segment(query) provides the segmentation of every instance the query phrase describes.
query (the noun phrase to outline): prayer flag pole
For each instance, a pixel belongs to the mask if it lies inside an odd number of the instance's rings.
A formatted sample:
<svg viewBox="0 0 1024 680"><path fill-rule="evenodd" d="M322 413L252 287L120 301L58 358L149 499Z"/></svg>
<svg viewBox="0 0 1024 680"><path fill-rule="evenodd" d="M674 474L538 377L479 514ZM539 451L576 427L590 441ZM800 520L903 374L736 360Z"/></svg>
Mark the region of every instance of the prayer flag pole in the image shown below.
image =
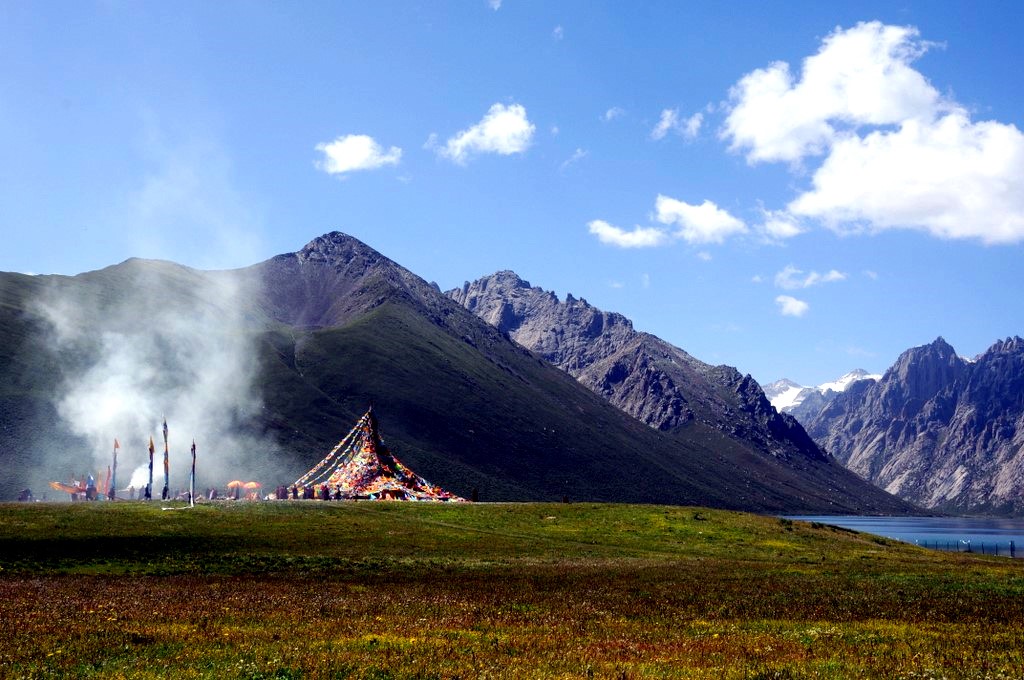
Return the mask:
<svg viewBox="0 0 1024 680"><path fill-rule="evenodd" d="M116 500L116 482L117 460L117 455L119 447L119 442L115 437L113 450L112 473L110 483L110 487L107 494L109 500Z"/></svg>
<svg viewBox="0 0 1024 680"><path fill-rule="evenodd" d="M192 464L190 476L190 488L189 493L190 507L194 507L195 485L195 476L196 454L196 444L194 439L193 441L191 449L192 460Z"/></svg>
<svg viewBox="0 0 1024 680"><path fill-rule="evenodd" d="M149 477L145 492L145 500L151 500L152 496L153 474L153 457L155 452L155 448L152 436L151 435L148 448L149 454Z"/></svg>
<svg viewBox="0 0 1024 680"><path fill-rule="evenodd" d="M165 444L164 459L163 458L165 482L162 494L162 499L165 500L169 497L169 459L168 436L168 428L166 420L164 416L163 427L163 436Z"/></svg>

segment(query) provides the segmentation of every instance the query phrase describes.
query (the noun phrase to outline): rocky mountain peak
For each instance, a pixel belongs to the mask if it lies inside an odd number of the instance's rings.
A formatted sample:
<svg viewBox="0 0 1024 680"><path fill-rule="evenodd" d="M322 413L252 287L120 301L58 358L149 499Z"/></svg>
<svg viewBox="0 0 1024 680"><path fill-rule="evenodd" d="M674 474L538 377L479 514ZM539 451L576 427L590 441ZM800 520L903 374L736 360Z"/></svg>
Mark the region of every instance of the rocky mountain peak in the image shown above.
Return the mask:
<svg viewBox="0 0 1024 680"><path fill-rule="evenodd" d="M696 420L771 455L785 457L795 453L813 458L825 457L797 423L782 418L770 405L756 381L729 366L710 366L654 336L636 331L631 321L621 314L603 311L568 293L563 303L553 292L532 286L512 272L506 271L487 276L447 293L451 298L521 344L563 370L619 408L656 429L667 430L683 427Z"/></svg>
<svg viewBox="0 0 1024 680"><path fill-rule="evenodd" d="M1019 336L1013 336L1005 339L996 341L985 353L1017 353L1024 352L1024 340Z"/></svg>
<svg viewBox="0 0 1024 680"><path fill-rule="evenodd" d="M787 389L796 388L802 388L802 386L791 380L786 378L782 378L764 386L764 390L767 395L770 395L774 392L781 392Z"/></svg>
<svg viewBox="0 0 1024 680"><path fill-rule="evenodd" d="M583 298L578 299L569 293L563 303L554 292L535 287L511 271L505 270L483 278L446 293L454 300L503 332L512 335L517 342L540 353L558 366L563 362L568 345L560 341L557 335L540 337L552 328L574 328L590 339L604 338L606 342L617 342L634 333L632 323L622 315L604 312L592 306Z"/></svg>
<svg viewBox="0 0 1024 680"><path fill-rule="evenodd" d="M901 354L895 363L883 376L881 383L885 395L890 399L897 399L902 402L917 402L930 398L963 376L967 362L958 356L954 348L941 337L931 343L910 349Z"/></svg>
<svg viewBox="0 0 1024 680"><path fill-rule="evenodd" d="M524 280L515 272L511 270L501 270L490 276L479 279L475 284L482 290L492 289L496 288L501 291L505 291L522 288L527 289L531 288L529 281ZM463 284L463 290L467 292L471 285L468 281Z"/></svg>
<svg viewBox="0 0 1024 680"><path fill-rule="evenodd" d="M331 264L337 266L347 264L357 259L371 264L386 264L395 265L390 260L355 238L338 231L332 231L314 239L293 255L301 262L306 262L324 264ZM285 255L278 257L289 257Z"/></svg>
<svg viewBox="0 0 1024 680"><path fill-rule="evenodd" d="M313 239L297 252L279 255L252 268L259 280L261 289L275 291L274 295L266 297L261 306L270 318L301 327L322 327L342 324L357 314L399 297L425 307L437 307L439 302L449 302L426 282L357 239L336 230Z"/></svg>
<svg viewBox="0 0 1024 680"><path fill-rule="evenodd" d="M928 507L976 511L1024 508L1024 490L1019 482L1024 466L1024 342L1019 336L998 341L972 362L964 361L942 337L931 343L905 351L877 383L866 382L867 387L842 394L807 424L810 434L852 470L889 491Z"/></svg>
<svg viewBox="0 0 1024 680"><path fill-rule="evenodd" d="M802 386L788 379L780 379L768 385L765 389L766 395L777 410L791 415L803 424L807 425L838 396L859 383L867 383L871 384L880 379L881 375L869 373L863 369L858 368L845 374L838 379L815 386Z"/></svg>

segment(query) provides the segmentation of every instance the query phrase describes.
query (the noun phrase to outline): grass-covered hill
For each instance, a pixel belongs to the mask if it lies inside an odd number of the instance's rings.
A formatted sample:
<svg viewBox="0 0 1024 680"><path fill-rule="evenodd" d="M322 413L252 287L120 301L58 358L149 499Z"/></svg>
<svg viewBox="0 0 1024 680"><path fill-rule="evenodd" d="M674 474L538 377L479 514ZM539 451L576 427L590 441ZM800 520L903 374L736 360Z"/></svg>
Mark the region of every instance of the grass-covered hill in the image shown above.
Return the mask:
<svg viewBox="0 0 1024 680"><path fill-rule="evenodd" d="M165 510L158 503L0 504L0 619L8 623L0 640L0 666L7 677L383 678L528 677L837 678L1014 678L1024 662L1024 562L972 554L940 553L827 526L696 507L583 504L426 504L297 502L221 503Z"/></svg>
<svg viewBox="0 0 1024 680"><path fill-rule="evenodd" d="M672 433L657 432L623 413L441 294L436 288L354 239L335 233L317 239L302 250L233 272L200 272L169 263L136 260L75 277L0 276L0 386L0 457L7 469L0 495L11 499L21 486L59 477L64 471L41 469L40 461L53 461L65 452L79 457L85 445L71 433L54 405L87 367L94 383L107 379L94 366L121 367L120 341L129 357L141 345L157 347L140 371L154 376L146 388L159 394L179 374L187 377L178 404L203 403L203 416L256 442L250 449L277 458L280 479L263 480L269 484L291 481L320 459L345 433L371 402L376 406L385 439L400 459L426 478L466 497L477 489L482 500L585 500L695 504L761 511L902 513L912 507L869 485L831 460L765 454L700 422ZM234 405L233 376L251 374L252 399ZM83 421L97 415L105 401L98 398L77 403ZM49 341L55 323L78 341L57 346ZM47 299L51 316L41 320L36 301Z"/></svg>

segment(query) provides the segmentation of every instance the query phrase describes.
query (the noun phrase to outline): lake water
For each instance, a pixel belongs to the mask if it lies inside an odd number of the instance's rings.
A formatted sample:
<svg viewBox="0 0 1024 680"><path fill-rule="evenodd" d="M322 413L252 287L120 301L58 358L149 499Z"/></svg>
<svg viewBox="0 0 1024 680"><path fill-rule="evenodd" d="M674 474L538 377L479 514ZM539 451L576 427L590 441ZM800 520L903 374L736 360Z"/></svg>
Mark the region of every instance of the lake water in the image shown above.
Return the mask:
<svg viewBox="0 0 1024 680"><path fill-rule="evenodd" d="M790 519L827 524L886 537L935 549L993 553L1009 556L1011 540L1014 544L1016 557L1024 559L1024 519L945 517L879 517L857 516L823 516L802 515L786 517Z"/></svg>

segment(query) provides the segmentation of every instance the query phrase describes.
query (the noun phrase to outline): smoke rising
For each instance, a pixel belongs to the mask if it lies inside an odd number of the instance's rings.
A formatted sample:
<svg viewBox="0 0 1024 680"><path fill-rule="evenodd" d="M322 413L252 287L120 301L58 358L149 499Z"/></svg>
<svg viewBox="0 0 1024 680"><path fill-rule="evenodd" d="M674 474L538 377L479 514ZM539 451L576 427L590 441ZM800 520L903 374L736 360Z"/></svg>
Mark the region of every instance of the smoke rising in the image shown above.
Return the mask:
<svg viewBox="0 0 1024 680"><path fill-rule="evenodd" d="M48 344L63 376L62 388L54 400L63 427L84 443L90 455L83 457L81 451L51 451L43 458L53 477L69 469L80 475L104 471L111 462L115 437L120 441L116 484L120 491L148 476L148 445L151 436L155 444L153 494L158 499L164 483L162 423L165 417L169 428L170 491L188 489L192 441L197 444L197 493L209 487L222 487L230 479L258 480L268 487L287 479L291 472L279 469L276 445L258 435L252 421L261 408L256 382L258 366L255 348L258 315L252 307L254 284L242 271L203 272L162 261L129 260L123 264L71 278L57 277L34 308L48 328Z"/></svg>

